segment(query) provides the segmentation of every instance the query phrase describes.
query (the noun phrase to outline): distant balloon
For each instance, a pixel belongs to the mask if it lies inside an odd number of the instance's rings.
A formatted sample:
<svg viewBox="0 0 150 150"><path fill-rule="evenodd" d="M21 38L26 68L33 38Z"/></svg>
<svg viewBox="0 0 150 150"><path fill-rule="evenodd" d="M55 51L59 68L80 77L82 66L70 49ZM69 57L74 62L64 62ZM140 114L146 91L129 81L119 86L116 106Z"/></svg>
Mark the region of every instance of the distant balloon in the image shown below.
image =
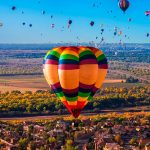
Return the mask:
<svg viewBox="0 0 150 150"><path fill-rule="evenodd" d="M100 42L101 44L104 40L104 37L102 37Z"/></svg>
<svg viewBox="0 0 150 150"><path fill-rule="evenodd" d="M114 32L114 36L118 35L117 34L117 32Z"/></svg>
<svg viewBox="0 0 150 150"><path fill-rule="evenodd" d="M55 26L55 24L51 24L51 28L54 28Z"/></svg>
<svg viewBox="0 0 150 150"><path fill-rule="evenodd" d="M32 27L32 24L29 24L29 27Z"/></svg>
<svg viewBox="0 0 150 150"><path fill-rule="evenodd" d="M118 28L116 27L114 27L114 29L116 32Z"/></svg>
<svg viewBox="0 0 150 150"><path fill-rule="evenodd" d="M127 20L130 22L133 20L130 18Z"/></svg>
<svg viewBox="0 0 150 150"><path fill-rule="evenodd" d="M92 26L94 26L94 21L91 21L90 24Z"/></svg>
<svg viewBox="0 0 150 150"><path fill-rule="evenodd" d="M46 12L47 11L42 11L43 16Z"/></svg>
<svg viewBox="0 0 150 150"><path fill-rule="evenodd" d="M118 35L122 35L122 31L120 31L119 30Z"/></svg>
<svg viewBox="0 0 150 150"><path fill-rule="evenodd" d="M131 3L127 0L119 0L118 6L119 4L119 6L122 10L124 12L129 8L130 4Z"/></svg>
<svg viewBox="0 0 150 150"><path fill-rule="evenodd" d="M104 29L101 29L101 32L104 32Z"/></svg>
<svg viewBox="0 0 150 150"><path fill-rule="evenodd" d="M68 27L69 29L72 23L72 20L69 20L68 23Z"/></svg>
<svg viewBox="0 0 150 150"><path fill-rule="evenodd" d="M23 27L26 23L24 22L22 23Z"/></svg>
<svg viewBox="0 0 150 150"><path fill-rule="evenodd" d="M3 23L0 22L0 27L3 27Z"/></svg>
<svg viewBox="0 0 150 150"><path fill-rule="evenodd" d="M108 68L107 58L105 56L102 51L96 48L90 47L78 46L80 47L60 47L54 48L48 52L44 58L43 63L43 72L46 80L56 94L57 96L66 107L71 114L77 119L80 114L80 113L85 106L92 100L92 98L96 92L101 86L106 76ZM91 70L89 71L87 73L87 70Z"/></svg>
<svg viewBox="0 0 150 150"><path fill-rule="evenodd" d="M150 10L148 11L147 12L146 10L145 15L148 16L150 15Z"/></svg>
<svg viewBox="0 0 150 150"><path fill-rule="evenodd" d="M104 30L105 29L101 29L101 36L103 34Z"/></svg>
<svg viewBox="0 0 150 150"><path fill-rule="evenodd" d="M72 24L72 20L70 20L69 19L68 24Z"/></svg>
<svg viewBox="0 0 150 150"><path fill-rule="evenodd" d="M11 8L13 11L16 10L16 6L12 6L12 8Z"/></svg>
<svg viewBox="0 0 150 150"><path fill-rule="evenodd" d="M150 35L148 32L146 36L149 37Z"/></svg>
<svg viewBox="0 0 150 150"><path fill-rule="evenodd" d="M53 17L53 15L51 15L51 20Z"/></svg>

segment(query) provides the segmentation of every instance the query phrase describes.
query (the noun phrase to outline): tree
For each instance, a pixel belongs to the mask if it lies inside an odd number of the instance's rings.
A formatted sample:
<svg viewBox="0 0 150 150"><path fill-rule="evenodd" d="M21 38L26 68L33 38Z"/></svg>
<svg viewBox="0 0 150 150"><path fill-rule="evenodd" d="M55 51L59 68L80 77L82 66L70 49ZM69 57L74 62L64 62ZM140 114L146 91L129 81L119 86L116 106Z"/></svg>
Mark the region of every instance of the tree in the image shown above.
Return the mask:
<svg viewBox="0 0 150 150"><path fill-rule="evenodd" d="M134 136L129 142L129 144L134 145L138 144L137 143L137 140Z"/></svg>
<svg viewBox="0 0 150 150"><path fill-rule="evenodd" d="M69 139L65 141L67 142L66 143L65 146L63 150L78 150L76 148L71 145L73 145L73 141Z"/></svg>
<svg viewBox="0 0 150 150"><path fill-rule="evenodd" d="M21 137L23 133L23 125L19 124L21 125L18 125L17 129L16 127L16 131Z"/></svg>
<svg viewBox="0 0 150 150"><path fill-rule="evenodd" d="M55 143L56 142L56 138L54 137L49 137L48 141L50 142L48 143Z"/></svg>
<svg viewBox="0 0 150 150"><path fill-rule="evenodd" d="M31 124L28 128L28 132L31 133L33 133L34 129L34 126L32 125Z"/></svg>
<svg viewBox="0 0 150 150"><path fill-rule="evenodd" d="M28 142L29 141L25 138L21 138L18 143L19 143L19 150L26 150Z"/></svg>
<svg viewBox="0 0 150 150"><path fill-rule="evenodd" d="M30 150L36 150L36 146L34 142L30 142Z"/></svg>

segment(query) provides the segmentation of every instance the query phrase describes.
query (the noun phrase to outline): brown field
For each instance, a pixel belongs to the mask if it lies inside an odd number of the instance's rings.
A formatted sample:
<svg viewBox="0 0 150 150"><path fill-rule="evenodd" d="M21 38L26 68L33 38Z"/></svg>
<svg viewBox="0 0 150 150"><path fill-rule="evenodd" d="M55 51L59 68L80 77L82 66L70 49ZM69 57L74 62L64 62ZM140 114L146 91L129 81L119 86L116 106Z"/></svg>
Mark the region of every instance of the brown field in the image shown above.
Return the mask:
<svg viewBox="0 0 150 150"><path fill-rule="evenodd" d="M30 91L34 92L38 90L49 90L49 87L46 81L43 76L30 76L32 75L28 76L27 75L25 76L13 76L9 77L8 75L8 77L4 76L5 77L0 77L0 91L3 92L15 90L18 90L22 92L26 91ZM110 79L106 79L104 83L104 86L109 84L111 87L111 85L114 86L114 84L123 84L120 82L125 81L120 79L118 80Z"/></svg>

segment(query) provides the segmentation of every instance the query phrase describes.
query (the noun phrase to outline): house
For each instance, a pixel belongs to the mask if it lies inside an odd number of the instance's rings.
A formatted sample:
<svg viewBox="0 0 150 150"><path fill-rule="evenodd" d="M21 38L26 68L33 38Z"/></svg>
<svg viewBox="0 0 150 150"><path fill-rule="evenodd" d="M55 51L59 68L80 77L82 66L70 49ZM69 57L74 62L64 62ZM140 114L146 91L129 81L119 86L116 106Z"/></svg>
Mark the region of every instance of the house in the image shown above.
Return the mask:
<svg viewBox="0 0 150 150"><path fill-rule="evenodd" d="M119 144L115 143L106 143L105 148L104 146L104 150L120 150L121 148Z"/></svg>
<svg viewBox="0 0 150 150"><path fill-rule="evenodd" d="M145 150L150 150L150 142L145 145Z"/></svg>

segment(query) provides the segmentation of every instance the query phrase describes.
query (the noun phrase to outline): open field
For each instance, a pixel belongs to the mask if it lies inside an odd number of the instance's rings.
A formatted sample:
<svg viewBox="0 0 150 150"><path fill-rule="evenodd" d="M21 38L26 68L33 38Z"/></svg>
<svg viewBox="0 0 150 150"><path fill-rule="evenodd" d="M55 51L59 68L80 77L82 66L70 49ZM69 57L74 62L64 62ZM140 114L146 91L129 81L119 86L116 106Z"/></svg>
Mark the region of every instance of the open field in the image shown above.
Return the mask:
<svg viewBox="0 0 150 150"><path fill-rule="evenodd" d="M15 90L18 90L22 92L26 91L30 91L34 92L38 90L49 90L49 87L45 79L44 80L44 76L36 75L38 76L32 75L20 75L16 76L1 76L0 79L0 91L3 92ZM135 84L137 83L122 83L122 81L125 82L125 80L117 79L106 79L103 85L103 87L109 86L108 87L114 86L117 87L125 87L138 86L145 85L141 83Z"/></svg>

